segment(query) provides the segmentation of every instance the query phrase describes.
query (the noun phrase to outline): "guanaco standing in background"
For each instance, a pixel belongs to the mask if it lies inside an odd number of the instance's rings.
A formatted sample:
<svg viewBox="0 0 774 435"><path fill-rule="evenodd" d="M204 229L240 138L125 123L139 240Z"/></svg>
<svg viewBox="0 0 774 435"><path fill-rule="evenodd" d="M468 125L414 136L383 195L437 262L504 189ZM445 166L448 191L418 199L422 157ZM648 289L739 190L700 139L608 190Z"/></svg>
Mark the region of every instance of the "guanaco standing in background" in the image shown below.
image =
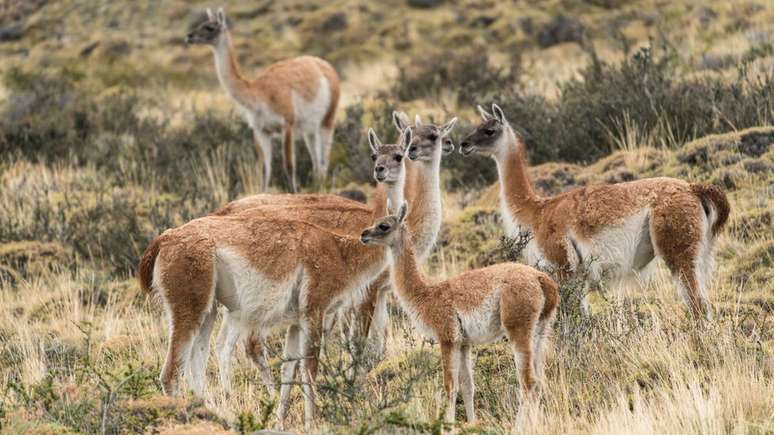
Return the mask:
<svg viewBox="0 0 774 435"><path fill-rule="evenodd" d="M326 178L334 129L336 111L340 94L340 80L334 68L325 60L311 56L302 56L277 62L261 70L254 79L246 79L241 72L224 11L221 7L216 14L207 8L207 20L196 27L185 39L187 43L209 45L213 51L217 75L222 86L241 112L252 130L262 174L264 192L268 189L271 174L272 152L271 135L279 130L283 138L282 154L285 174L291 191L297 192L295 147L294 134L301 135L309 152L316 182L321 182Z"/></svg>

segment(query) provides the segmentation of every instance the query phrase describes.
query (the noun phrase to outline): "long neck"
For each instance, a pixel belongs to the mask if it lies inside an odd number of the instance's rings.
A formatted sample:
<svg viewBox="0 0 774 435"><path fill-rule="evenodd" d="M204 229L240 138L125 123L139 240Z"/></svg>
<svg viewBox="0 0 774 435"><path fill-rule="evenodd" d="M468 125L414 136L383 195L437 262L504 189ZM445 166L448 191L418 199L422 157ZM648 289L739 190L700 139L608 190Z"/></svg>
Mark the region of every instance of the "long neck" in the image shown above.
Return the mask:
<svg viewBox="0 0 774 435"><path fill-rule="evenodd" d="M429 204L439 207L441 206L440 175L440 154L431 161L427 162L420 162L421 168L418 172L418 187L417 196Z"/></svg>
<svg viewBox="0 0 774 435"><path fill-rule="evenodd" d="M213 47L216 70L221 85L232 98L242 105L248 107L250 106L249 94L249 84L241 75L230 33L226 28L218 41Z"/></svg>
<svg viewBox="0 0 774 435"><path fill-rule="evenodd" d="M402 204L405 198L404 192L406 183L406 167L404 166L399 177L395 182L389 183L381 183L378 185L378 189L373 209L374 209L374 218L380 218L386 215L390 212L387 208L388 201L392 207L396 209L398 207Z"/></svg>
<svg viewBox="0 0 774 435"><path fill-rule="evenodd" d="M516 136L510 126L506 126L505 132L507 144L504 150L495 156L500 182L500 199L504 206L522 223L533 228L535 223L539 198L534 191L529 178L526 154L524 146Z"/></svg>
<svg viewBox="0 0 774 435"><path fill-rule="evenodd" d="M405 165L398 179L393 183L388 183L386 186L386 190L387 198L392 207L395 208L400 207L406 197L404 193L406 180L405 169Z"/></svg>
<svg viewBox="0 0 774 435"><path fill-rule="evenodd" d="M414 236L415 248L417 254L422 260L428 255L437 238L441 223L442 213L442 206L440 186L440 154L430 161L412 162L411 178L407 187L406 197L413 208L409 211L408 222Z"/></svg>
<svg viewBox="0 0 774 435"><path fill-rule="evenodd" d="M391 271L393 283L402 300L410 303L425 296L427 288L424 278L418 267L415 251L409 233L405 227L401 231L400 237L390 249L392 260Z"/></svg>

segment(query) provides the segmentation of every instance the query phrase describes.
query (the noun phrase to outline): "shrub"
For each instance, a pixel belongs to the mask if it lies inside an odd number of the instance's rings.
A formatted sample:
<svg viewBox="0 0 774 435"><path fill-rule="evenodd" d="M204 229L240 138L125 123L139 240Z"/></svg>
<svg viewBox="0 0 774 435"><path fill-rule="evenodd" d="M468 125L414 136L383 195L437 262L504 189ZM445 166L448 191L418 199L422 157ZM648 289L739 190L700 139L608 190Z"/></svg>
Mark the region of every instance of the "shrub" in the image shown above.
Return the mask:
<svg viewBox="0 0 774 435"><path fill-rule="evenodd" d="M400 67L397 81L390 93L401 101L407 101L424 98L429 99L438 99L443 91L453 91L461 104L472 104L477 101L489 99L502 92L511 88L517 81L519 69L519 57L515 55L509 68L492 66L485 47L473 47L465 50L447 50L424 55L411 59L410 63Z"/></svg>
<svg viewBox="0 0 774 435"><path fill-rule="evenodd" d="M604 63L593 56L593 63L581 72L579 79L569 81L562 86L559 98L555 101L548 101L541 97L521 92L502 93L498 101L513 124L521 128L532 161L536 163L555 160L574 162L591 162L618 148L615 138L624 134L625 118L631 119L641 131L650 133L656 145L678 146L697 137L729 130L769 124L774 117L774 76L766 75L750 78L744 68L740 68L737 79L730 81L712 78L686 79L677 68L673 57L668 53L656 53L653 48L644 48L618 65Z"/></svg>

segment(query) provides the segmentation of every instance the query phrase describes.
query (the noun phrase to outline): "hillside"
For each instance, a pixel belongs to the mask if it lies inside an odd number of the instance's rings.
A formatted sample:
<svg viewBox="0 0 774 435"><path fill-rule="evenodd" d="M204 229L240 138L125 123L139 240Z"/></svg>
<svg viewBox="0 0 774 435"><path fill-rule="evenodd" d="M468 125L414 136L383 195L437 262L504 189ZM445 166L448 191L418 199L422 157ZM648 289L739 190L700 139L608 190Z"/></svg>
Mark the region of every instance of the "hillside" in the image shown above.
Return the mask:
<svg viewBox="0 0 774 435"><path fill-rule="evenodd" d="M560 0L499 2L486 0L268 1L224 1L244 72L293 55L314 54L330 60L343 76L343 99L338 111L331 172L325 191L356 189L370 195L374 187L365 131L371 126L389 142L395 133L389 116L395 108L438 124L454 116L461 118L452 138L457 142L478 120L474 105L497 101L524 136L531 162L530 176L540 194L552 195L580 186L666 176L719 185L733 206L729 223L715 245L716 269L711 299L716 319L702 324L688 317L663 263L649 282L610 286L592 297L592 318L581 318L572 304L564 304L548 357L545 389L536 403L526 403L519 397L513 360L504 342L476 348L477 425L459 427L485 433L769 433L774 431L774 287L774 23L774 5L764 1ZM167 346L167 322L160 298L143 294L135 278L138 257L156 235L260 189L251 134L218 84L208 48L183 45L183 37L211 3L178 0L121 2L13 0L0 5L0 342L0 430L4 433L246 433L275 425L274 405L241 347L234 360L234 394L226 395L218 385L215 357L208 364L208 398L162 396L158 378ZM318 388L321 433L438 433L443 402L438 346L420 337L393 299L386 357L361 378L351 378L349 366L358 361L339 334L326 339ZM493 160L453 154L443 159L442 174L444 217L438 243L424 270L440 278L503 260L522 260L518 241L504 239L497 211L497 177ZM302 394L296 389L290 420L291 430L303 430ZM278 375L283 337L278 333L268 344L272 370ZM299 175L305 190L312 191L307 154L298 145ZM570 280L560 290L568 301L582 291L579 280ZM283 180L277 175L271 190L283 191Z"/></svg>

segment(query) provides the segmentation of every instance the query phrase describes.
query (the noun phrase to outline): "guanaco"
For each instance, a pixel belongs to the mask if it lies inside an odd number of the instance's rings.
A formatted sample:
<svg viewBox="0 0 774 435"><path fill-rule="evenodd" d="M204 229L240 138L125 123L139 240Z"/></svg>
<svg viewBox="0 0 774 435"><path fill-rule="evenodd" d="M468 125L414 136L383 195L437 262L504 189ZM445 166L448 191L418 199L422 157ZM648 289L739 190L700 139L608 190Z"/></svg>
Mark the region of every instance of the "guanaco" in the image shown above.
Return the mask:
<svg viewBox="0 0 774 435"><path fill-rule="evenodd" d="M542 355L546 337L550 334L559 302L558 286L547 274L517 263L505 263L465 272L448 280L432 283L420 272L412 238L406 226L407 205L404 201L397 214L377 220L373 226L363 231L360 239L364 244L385 246L389 249L391 279L401 305L420 332L440 343L444 385L447 402L445 416L447 422L455 421L455 403L458 390L461 386L468 421L475 421L473 370L471 358L471 346L497 341L504 336L509 340L520 376L522 390L529 393L536 384L536 374L542 376Z"/></svg>
<svg viewBox="0 0 774 435"><path fill-rule="evenodd" d="M386 204L372 208L360 203L334 195L310 194L302 195L261 194L234 201L211 216L223 216L236 215L247 210L255 217L268 218L279 217L310 222L340 234L359 235L359 229L386 213ZM258 368L262 380L270 393L274 393L274 382L266 362L266 357L261 334L242 330L240 326L240 312L233 313L226 309L216 345L221 386L227 391L231 391L230 360L239 338L245 337L245 348L248 355ZM383 194L393 203L401 203L403 196L406 173L404 154L411 140L411 130L403 130L397 144L384 144L373 130L369 128L368 135L369 143L374 153L376 168L390 168L386 170L374 170L374 176L384 182ZM351 296L356 300L362 299L362 291L357 291ZM336 313L330 312L328 320ZM334 310L340 306L336 305L330 308ZM422 228L417 228L417 233L421 232Z"/></svg>
<svg viewBox="0 0 774 435"><path fill-rule="evenodd" d="M185 39L187 43L208 45L213 51L217 75L222 86L241 112L253 132L265 192L268 188L271 175L272 152L271 136L279 131L283 138L283 165L290 189L295 193L298 189L296 178L296 165L294 133L302 136L311 157L313 172L316 181L321 182L326 178L334 130L335 116L340 94L340 80L334 68L325 60L311 56L302 56L273 63L265 68L253 79L247 79L242 75L224 10L220 7L215 14L207 8L207 20L198 25Z"/></svg>
<svg viewBox="0 0 774 435"><path fill-rule="evenodd" d="M727 221L731 209L725 193L716 186L686 182L678 179L662 177L613 184L581 187L550 198L537 195L528 177L525 143L508 122L501 108L494 103L491 114L479 105L482 121L459 145L462 155L479 154L492 157L496 161L500 184L500 211L506 232L512 236L527 229L533 236L526 249L528 263L571 273L581 267L587 271L590 288L599 285L600 281L646 273L658 256L664 259L686 304L695 316L712 318L708 295L713 266L712 245Z"/></svg>

